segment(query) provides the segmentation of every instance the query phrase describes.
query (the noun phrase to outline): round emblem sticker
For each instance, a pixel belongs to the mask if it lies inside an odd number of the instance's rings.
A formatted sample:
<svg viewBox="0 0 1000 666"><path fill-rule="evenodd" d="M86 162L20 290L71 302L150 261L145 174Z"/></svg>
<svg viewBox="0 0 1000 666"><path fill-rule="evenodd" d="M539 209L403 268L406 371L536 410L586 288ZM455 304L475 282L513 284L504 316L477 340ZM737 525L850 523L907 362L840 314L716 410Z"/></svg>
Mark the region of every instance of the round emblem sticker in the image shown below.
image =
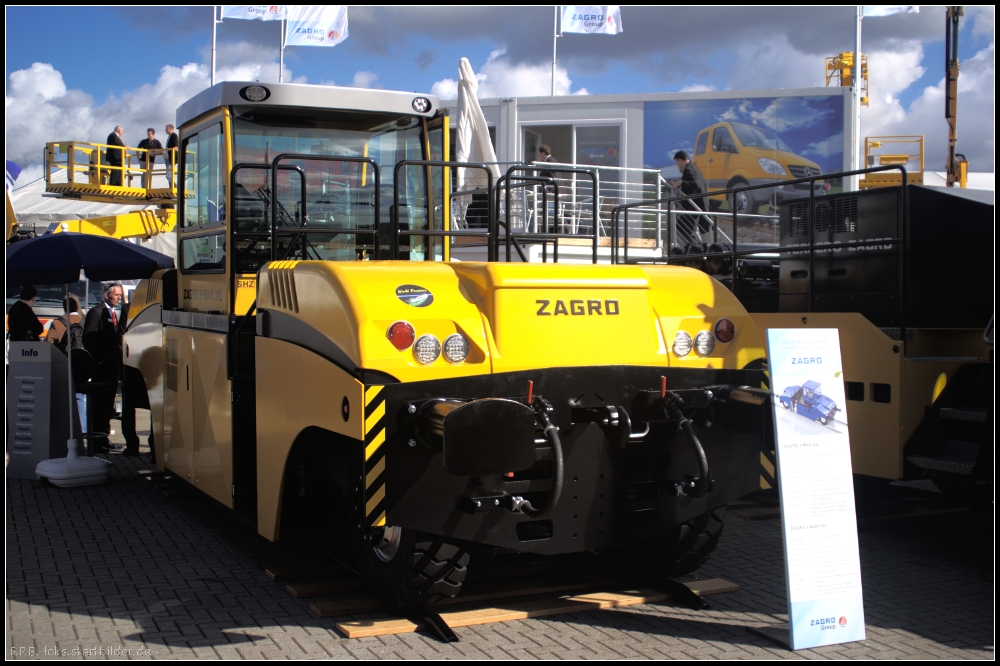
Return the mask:
<svg viewBox="0 0 1000 666"><path fill-rule="evenodd" d="M429 305L433 302L433 294L427 289L420 286L406 284L408 285L402 285L396 288L396 295L402 302L415 307L425 307Z"/></svg>

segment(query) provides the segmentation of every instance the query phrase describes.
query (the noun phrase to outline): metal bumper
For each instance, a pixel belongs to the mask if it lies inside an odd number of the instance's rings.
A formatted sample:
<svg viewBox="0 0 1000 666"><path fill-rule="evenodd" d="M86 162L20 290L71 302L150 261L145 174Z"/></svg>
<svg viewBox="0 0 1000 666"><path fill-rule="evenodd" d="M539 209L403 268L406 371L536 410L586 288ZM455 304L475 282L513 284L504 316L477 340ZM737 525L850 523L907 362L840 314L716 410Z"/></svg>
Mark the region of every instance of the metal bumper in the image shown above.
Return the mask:
<svg viewBox="0 0 1000 666"><path fill-rule="evenodd" d="M548 369L425 382L386 385L378 394L384 402L384 440L365 461L366 509L369 524L400 526L442 536L524 551L552 554L629 545L703 514L757 489L759 455L770 428L768 394L757 389L732 390L738 386L761 386L760 371L704 370L607 366ZM557 427L564 461L562 491L557 504L540 520L517 511L519 498L541 507L551 496L556 471L552 444L538 419L533 439L527 443L523 413L512 409L507 401L527 405L530 392L536 413ZM708 461L710 477L700 498L695 491L699 472L699 454L675 418L660 408L658 397L665 381L672 395L687 396L680 408L690 423ZM464 401L471 405L449 430L448 421ZM476 443L482 441L483 455L476 455ZM508 432L511 438L510 450L503 450Z"/></svg>

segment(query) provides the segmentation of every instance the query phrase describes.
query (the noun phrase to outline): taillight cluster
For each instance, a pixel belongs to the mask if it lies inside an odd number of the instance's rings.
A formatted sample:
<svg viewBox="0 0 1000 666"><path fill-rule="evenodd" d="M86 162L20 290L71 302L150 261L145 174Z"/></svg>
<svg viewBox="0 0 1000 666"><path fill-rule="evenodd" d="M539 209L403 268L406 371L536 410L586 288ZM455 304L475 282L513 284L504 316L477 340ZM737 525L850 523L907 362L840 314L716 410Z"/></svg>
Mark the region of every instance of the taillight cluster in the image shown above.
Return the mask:
<svg viewBox="0 0 1000 666"><path fill-rule="evenodd" d="M672 349L675 355L679 357L684 357L690 354L693 349L701 357L709 356L714 352L717 340L722 343L727 343L732 341L735 335L735 325L731 320L724 318L717 321L714 328L714 334L709 331L701 331L692 339L691 335L686 331L681 330L676 333Z"/></svg>
<svg viewBox="0 0 1000 666"><path fill-rule="evenodd" d="M459 333L452 334L445 339L443 345L433 334L424 334L417 337L414 328L408 321L397 321L389 327L386 334L387 338L397 350L404 351L412 346L414 358L421 364L428 365L434 362L443 354L444 358L451 363L460 363L468 357L470 350L470 344L467 338Z"/></svg>

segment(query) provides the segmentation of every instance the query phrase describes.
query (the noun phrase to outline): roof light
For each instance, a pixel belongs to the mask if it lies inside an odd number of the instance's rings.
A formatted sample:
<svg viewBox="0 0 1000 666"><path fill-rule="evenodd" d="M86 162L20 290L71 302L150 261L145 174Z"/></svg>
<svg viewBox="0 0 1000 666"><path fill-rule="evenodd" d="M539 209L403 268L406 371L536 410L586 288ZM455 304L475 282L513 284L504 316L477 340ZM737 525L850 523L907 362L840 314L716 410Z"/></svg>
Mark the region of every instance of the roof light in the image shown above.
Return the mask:
<svg viewBox="0 0 1000 666"><path fill-rule="evenodd" d="M714 329L715 335L719 342L726 343L730 342L734 338L735 332L735 326L733 322L727 318L723 318L717 322Z"/></svg>
<svg viewBox="0 0 1000 666"><path fill-rule="evenodd" d="M416 341L413 347L414 356L419 363L426 365L433 363L441 355L441 345L438 339L434 335L426 334L419 337Z"/></svg>
<svg viewBox="0 0 1000 666"><path fill-rule="evenodd" d="M447 337L444 342L443 349L443 355L450 363L459 363L463 361L468 357L470 349L470 343L463 335L456 333Z"/></svg>
<svg viewBox="0 0 1000 666"><path fill-rule="evenodd" d="M690 334L682 330L676 333L673 345L673 353L679 357L686 357L692 350L693 343Z"/></svg>
<svg viewBox="0 0 1000 666"><path fill-rule="evenodd" d="M715 350L715 337L708 331L701 331L696 335L694 343L695 350L699 356L709 356Z"/></svg>
<svg viewBox="0 0 1000 666"><path fill-rule="evenodd" d="M389 327L386 334L388 339L398 351L403 351L413 345L415 337L415 332L411 324L405 321L397 321Z"/></svg>

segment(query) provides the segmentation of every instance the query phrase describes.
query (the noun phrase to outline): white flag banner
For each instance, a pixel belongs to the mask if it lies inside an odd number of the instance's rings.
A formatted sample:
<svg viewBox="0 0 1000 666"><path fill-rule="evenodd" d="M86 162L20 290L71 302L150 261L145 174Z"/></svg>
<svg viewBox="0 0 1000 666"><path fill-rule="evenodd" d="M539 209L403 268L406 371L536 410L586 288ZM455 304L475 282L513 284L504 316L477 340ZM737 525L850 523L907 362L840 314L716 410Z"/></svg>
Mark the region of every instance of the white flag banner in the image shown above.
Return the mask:
<svg viewBox="0 0 1000 666"><path fill-rule="evenodd" d="M919 6L863 6L863 17L881 17L903 13L919 13Z"/></svg>
<svg viewBox="0 0 1000 666"><path fill-rule="evenodd" d="M610 34L617 34L622 32L622 26L620 12L620 6L563 6L561 25L561 31L565 33Z"/></svg>
<svg viewBox="0 0 1000 666"><path fill-rule="evenodd" d="M285 45L290 46L304 45L315 46L334 46L342 42L349 36L348 29L348 6L289 6Z"/></svg>
<svg viewBox="0 0 1000 666"><path fill-rule="evenodd" d="M222 15L222 19L266 20L265 21L286 19L287 6L223 6Z"/></svg>

